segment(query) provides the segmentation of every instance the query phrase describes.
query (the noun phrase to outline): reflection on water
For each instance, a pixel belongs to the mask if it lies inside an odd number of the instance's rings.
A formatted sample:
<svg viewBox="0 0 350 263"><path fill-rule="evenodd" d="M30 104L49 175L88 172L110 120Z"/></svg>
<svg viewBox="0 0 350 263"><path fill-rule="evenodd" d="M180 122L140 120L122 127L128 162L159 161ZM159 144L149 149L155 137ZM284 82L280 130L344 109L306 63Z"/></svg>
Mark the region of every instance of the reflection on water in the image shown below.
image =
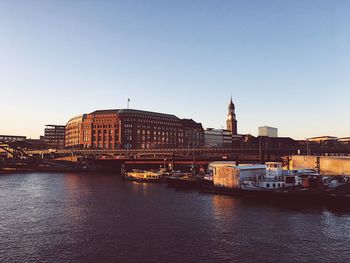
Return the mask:
<svg viewBox="0 0 350 263"><path fill-rule="evenodd" d="M89 185L85 184L83 180L81 180L81 176L74 174L70 173L63 176L64 187L62 191L65 195L63 199L64 204L68 204L62 206L62 215L64 218L63 220L69 224L71 228L76 227L86 222L87 216L89 212L89 208L88 204L91 196L91 191Z"/></svg>
<svg viewBox="0 0 350 263"><path fill-rule="evenodd" d="M226 219L232 219L234 214L235 207L239 201L240 200L227 196L213 195L212 197L212 201L213 215L221 219L221 220Z"/></svg>
<svg viewBox="0 0 350 263"><path fill-rule="evenodd" d="M150 190L150 186L151 187L153 186L149 183L143 182L139 182L131 181L129 182L132 186L132 188L131 188L133 192L138 193L144 193L142 194L146 195L148 190Z"/></svg>
<svg viewBox="0 0 350 263"><path fill-rule="evenodd" d="M201 194L194 191L183 192L168 188L163 184L152 184L123 181L119 176L99 174L31 174L0 175L0 262L28 261L33 262L68 262L72 261L87 262L308 262L349 262L350 256L348 248L350 241L350 213L345 210L333 210L329 208L297 205L293 206L245 200L227 196Z"/></svg>

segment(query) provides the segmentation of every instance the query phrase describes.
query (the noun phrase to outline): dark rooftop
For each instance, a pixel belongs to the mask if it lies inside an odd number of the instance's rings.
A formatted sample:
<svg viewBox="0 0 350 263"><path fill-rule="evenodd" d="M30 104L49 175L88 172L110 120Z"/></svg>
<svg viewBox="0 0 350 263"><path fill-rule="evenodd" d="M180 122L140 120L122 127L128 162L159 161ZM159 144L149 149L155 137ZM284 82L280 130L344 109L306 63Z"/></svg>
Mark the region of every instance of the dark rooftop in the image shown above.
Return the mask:
<svg viewBox="0 0 350 263"><path fill-rule="evenodd" d="M146 111L131 109L110 109L106 110L97 110L89 114L107 114L116 113L120 114L127 113L141 114L150 115L161 117L173 118L177 118L178 119L175 115L154 112Z"/></svg>

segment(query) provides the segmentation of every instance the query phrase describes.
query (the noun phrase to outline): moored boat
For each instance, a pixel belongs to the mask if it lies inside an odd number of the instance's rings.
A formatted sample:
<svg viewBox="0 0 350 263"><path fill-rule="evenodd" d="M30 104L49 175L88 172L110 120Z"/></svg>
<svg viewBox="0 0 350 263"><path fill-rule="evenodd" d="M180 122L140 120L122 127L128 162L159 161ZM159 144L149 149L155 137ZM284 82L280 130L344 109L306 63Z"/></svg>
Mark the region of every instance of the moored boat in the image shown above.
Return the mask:
<svg viewBox="0 0 350 263"><path fill-rule="evenodd" d="M204 176L188 174L185 175L176 177L176 176L171 177L167 177L167 182L169 187L181 188L186 189L195 189L200 188L205 185L207 186L211 186L213 184L212 181L208 180L209 179L204 179Z"/></svg>
<svg viewBox="0 0 350 263"><path fill-rule="evenodd" d="M169 187L181 188L192 189L196 188L200 186L200 183L198 179L192 176L186 175L178 177L168 177L167 179L167 183Z"/></svg>
<svg viewBox="0 0 350 263"><path fill-rule="evenodd" d="M134 170L130 172L126 172L124 176L125 179L128 180L140 182L161 182L163 178L163 176L162 178L163 173L155 171L139 170Z"/></svg>

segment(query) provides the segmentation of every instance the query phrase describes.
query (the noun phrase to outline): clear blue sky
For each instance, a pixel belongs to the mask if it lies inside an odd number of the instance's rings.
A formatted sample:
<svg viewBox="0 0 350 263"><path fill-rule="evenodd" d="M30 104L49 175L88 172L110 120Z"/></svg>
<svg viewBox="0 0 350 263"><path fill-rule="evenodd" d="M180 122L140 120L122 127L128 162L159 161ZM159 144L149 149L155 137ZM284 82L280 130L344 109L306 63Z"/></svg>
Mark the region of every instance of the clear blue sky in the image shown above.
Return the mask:
<svg viewBox="0 0 350 263"><path fill-rule="evenodd" d="M42 133L45 124L65 124L71 117L99 109L126 108L127 97L131 98L130 108L175 114L182 118L192 118L207 127L220 128L225 125L228 104L231 94L236 107L239 133L249 133L256 135L258 126L265 125L278 127L280 136L288 136L299 139L321 135L350 136L350 1L327 0L253 1L206 1L202 0L148 1L30 1L0 0L0 134L26 135L35 139Z"/></svg>

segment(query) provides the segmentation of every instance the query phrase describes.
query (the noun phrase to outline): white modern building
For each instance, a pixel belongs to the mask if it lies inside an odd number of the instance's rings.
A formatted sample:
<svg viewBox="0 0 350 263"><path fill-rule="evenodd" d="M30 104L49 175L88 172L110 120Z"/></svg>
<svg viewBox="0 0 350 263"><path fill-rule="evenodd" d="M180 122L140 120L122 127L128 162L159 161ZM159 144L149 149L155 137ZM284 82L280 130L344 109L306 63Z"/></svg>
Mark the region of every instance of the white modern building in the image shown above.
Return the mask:
<svg viewBox="0 0 350 263"><path fill-rule="evenodd" d="M205 146L214 148L216 147L220 148L225 147L232 147L232 135L231 131L223 129L219 129L207 128L204 132L204 134Z"/></svg>
<svg viewBox="0 0 350 263"><path fill-rule="evenodd" d="M259 136L276 137L278 137L278 129L273 127L265 126L261 126L263 127L258 127L258 130Z"/></svg>

